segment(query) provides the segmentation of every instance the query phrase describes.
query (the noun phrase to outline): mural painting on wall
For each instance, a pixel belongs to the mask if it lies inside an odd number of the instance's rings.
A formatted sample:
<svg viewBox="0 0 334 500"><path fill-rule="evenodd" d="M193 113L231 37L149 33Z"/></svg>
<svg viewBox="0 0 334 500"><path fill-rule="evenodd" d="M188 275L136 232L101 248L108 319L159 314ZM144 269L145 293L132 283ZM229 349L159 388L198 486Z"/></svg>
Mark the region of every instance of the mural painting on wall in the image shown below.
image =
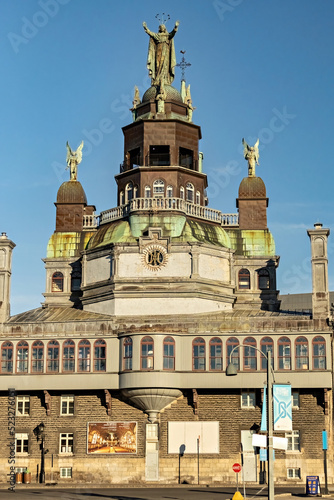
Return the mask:
<svg viewBox="0 0 334 500"><path fill-rule="evenodd" d="M114 454L137 453L137 422L95 422L93 423L88 423L87 434L87 453L96 454Z"/></svg>

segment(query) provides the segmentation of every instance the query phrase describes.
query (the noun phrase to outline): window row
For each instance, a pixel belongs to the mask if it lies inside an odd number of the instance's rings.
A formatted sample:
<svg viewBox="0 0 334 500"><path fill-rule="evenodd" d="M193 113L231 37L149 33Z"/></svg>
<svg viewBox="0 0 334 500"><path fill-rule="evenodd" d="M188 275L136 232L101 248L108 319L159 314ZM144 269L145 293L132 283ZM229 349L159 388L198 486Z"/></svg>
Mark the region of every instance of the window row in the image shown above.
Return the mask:
<svg viewBox="0 0 334 500"><path fill-rule="evenodd" d="M62 395L60 399L60 416L69 416L74 415L74 403L75 399L74 395L70 394L71 395ZM16 397L16 416L30 416L30 396L21 395Z"/></svg>
<svg viewBox="0 0 334 500"><path fill-rule="evenodd" d="M240 343L236 337L229 337L226 342L226 367L230 362L230 354L232 363L240 370L241 362L243 371L254 371L258 369L257 343L254 337L248 337L241 342L245 347L239 348ZM205 371L207 367L207 343L202 337L196 337L192 343L192 370L197 371ZM326 370L326 346L325 339L319 335L312 339L312 370ZM280 337L277 342L277 370L292 370L291 355L291 340L287 337ZM209 371L223 371L223 343L220 338L214 337L209 340ZM295 351L295 370L309 370L309 343L306 337L301 336L294 341ZM154 370L154 340L148 336L141 339L140 356L140 366L142 370ZM175 370L175 340L169 336L163 339L163 370ZM272 358L272 363L274 367L274 340L270 337L264 337L260 340L259 348L264 354L260 354L260 370L267 370L267 360L265 356L270 350ZM132 370L132 339L128 337L123 340L123 370Z"/></svg>
<svg viewBox="0 0 334 500"><path fill-rule="evenodd" d="M267 268L262 268L256 271L257 277L257 285L258 289L262 290L271 289L270 278L270 274ZM251 289L251 280L250 271L245 268L241 268L238 273L238 290L247 290Z"/></svg>
<svg viewBox="0 0 334 500"><path fill-rule="evenodd" d="M64 290L64 276L62 272L58 271L54 273L53 274L51 280L51 291L54 292L63 292ZM80 290L81 284L81 272L77 271L73 271L71 274L71 290L72 292Z"/></svg>
<svg viewBox="0 0 334 500"><path fill-rule="evenodd" d="M152 198L171 198L175 196L174 189L172 185L165 186L165 182L161 179L158 179L154 181L152 186L146 185L144 189L144 198ZM199 191L195 191L194 185L191 182L187 183L185 189L182 185L179 191L179 198L183 199L192 203L200 204L201 200L201 196ZM131 182L126 185L125 190L120 192L120 205L126 204L133 199L138 197L138 187Z"/></svg>
<svg viewBox="0 0 334 500"><path fill-rule="evenodd" d="M29 433L15 433L15 439L16 455L29 455ZM73 454L73 449L74 437L73 433L60 433L59 438L59 454Z"/></svg>
<svg viewBox="0 0 334 500"><path fill-rule="evenodd" d="M251 390L247 389L249 390L242 390L241 393L241 408L255 408L256 406L256 390ZM300 403L299 392L298 390L292 390L291 395L291 405L293 409L296 409L300 407Z"/></svg>
<svg viewBox="0 0 334 500"><path fill-rule="evenodd" d="M60 371L65 372L91 372L91 364L94 372L101 372L106 371L106 342L100 339L95 341L92 348L90 341L84 339L79 342L77 348L73 340L68 339L60 345L58 341L54 340L49 341L45 346L41 340L37 340L31 345L30 366L31 373L44 373L42 372L56 373ZM25 341L18 342L15 349L10 341L2 342L1 349L1 373L20 373L28 373L29 359L29 344Z"/></svg>

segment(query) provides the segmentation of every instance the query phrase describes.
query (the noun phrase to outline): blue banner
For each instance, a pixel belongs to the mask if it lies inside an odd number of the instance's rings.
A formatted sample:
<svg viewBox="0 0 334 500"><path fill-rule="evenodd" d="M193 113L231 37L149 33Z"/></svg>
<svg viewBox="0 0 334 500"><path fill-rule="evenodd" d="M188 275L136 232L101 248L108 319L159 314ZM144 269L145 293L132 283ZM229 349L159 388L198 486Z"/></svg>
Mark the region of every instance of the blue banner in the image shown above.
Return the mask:
<svg viewBox="0 0 334 500"><path fill-rule="evenodd" d="M328 449L328 445L327 432L328 431L324 430L322 432L323 449L323 450L327 450Z"/></svg>
<svg viewBox="0 0 334 500"><path fill-rule="evenodd" d="M262 432L266 432L267 430L267 421L266 410L267 406L266 401L266 387L264 387L263 400L262 409L261 426L261 430Z"/></svg>
<svg viewBox="0 0 334 500"><path fill-rule="evenodd" d="M274 411L274 431L292 431L292 412L291 389L291 385L276 385L276 383L273 387Z"/></svg>

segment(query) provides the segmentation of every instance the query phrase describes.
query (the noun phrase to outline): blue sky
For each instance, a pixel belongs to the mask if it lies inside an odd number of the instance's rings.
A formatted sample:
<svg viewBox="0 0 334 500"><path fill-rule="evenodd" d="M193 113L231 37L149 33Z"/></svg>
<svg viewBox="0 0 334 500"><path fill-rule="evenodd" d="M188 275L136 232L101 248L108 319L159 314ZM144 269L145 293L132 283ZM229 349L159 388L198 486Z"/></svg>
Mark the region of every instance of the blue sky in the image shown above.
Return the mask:
<svg viewBox="0 0 334 500"><path fill-rule="evenodd" d="M204 154L204 167L209 183L209 205L226 213L235 213L239 182L247 173L247 164L242 155L241 138L251 143L260 137L260 164L256 172L265 182L269 198L268 225L276 240L276 251L281 257L278 273L278 287L282 293L311 292L310 251L306 230L319 220L328 228L333 228L333 168L332 164L334 43L334 2L330 0L218 0L147 1L122 0L1 0L0 5L1 72L0 87L2 118L0 125L0 227L16 244L13 257L12 294L12 314L38 307L43 300L45 285L44 259L48 240L55 228L55 199L60 184L70 178L65 164L67 139L74 149L84 140L84 157L79 169L79 178L86 192L89 204L95 204L98 212L116 206L115 175L123 158L123 138L121 127L131 122L130 110L134 85L139 87L141 95L150 85L146 68L148 38L142 27L143 20L153 32L159 27L155 16L162 11L171 15L166 27L171 30L176 20L181 22L175 39L176 53L181 61L180 50L186 50L186 58L191 64L186 73L186 81L190 83L195 111L192 120L202 128L201 150ZM329 247L330 288L334 290L334 238ZM101 122L109 120L108 132L101 132ZM178 68L173 86L179 87L181 76Z"/></svg>

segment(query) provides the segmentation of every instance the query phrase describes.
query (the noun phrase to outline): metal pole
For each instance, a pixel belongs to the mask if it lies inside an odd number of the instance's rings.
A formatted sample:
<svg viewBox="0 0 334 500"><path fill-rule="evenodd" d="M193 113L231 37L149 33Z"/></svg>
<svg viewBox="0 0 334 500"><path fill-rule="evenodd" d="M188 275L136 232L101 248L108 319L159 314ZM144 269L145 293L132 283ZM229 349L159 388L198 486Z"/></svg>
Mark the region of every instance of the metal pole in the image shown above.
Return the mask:
<svg viewBox="0 0 334 500"><path fill-rule="evenodd" d="M199 452L200 440L200 436L198 436L197 441L197 457L198 461L197 459L198 477L198 484L200 483L199 476Z"/></svg>
<svg viewBox="0 0 334 500"><path fill-rule="evenodd" d="M272 351L268 350L267 355L267 393L268 391L267 400L267 407L268 429L268 440L267 444L268 464L268 500L274 500L274 467L273 444L273 385L273 381L271 361L271 352Z"/></svg>
<svg viewBox="0 0 334 500"><path fill-rule="evenodd" d="M324 494L328 495L329 494L328 487L328 483L327 466L327 451L328 450L324 449L324 466L325 484L325 489Z"/></svg>
<svg viewBox="0 0 334 500"><path fill-rule="evenodd" d="M45 483L45 473L44 460L45 456L44 449L44 436L42 436L42 446L41 463L40 481L40 483Z"/></svg>

